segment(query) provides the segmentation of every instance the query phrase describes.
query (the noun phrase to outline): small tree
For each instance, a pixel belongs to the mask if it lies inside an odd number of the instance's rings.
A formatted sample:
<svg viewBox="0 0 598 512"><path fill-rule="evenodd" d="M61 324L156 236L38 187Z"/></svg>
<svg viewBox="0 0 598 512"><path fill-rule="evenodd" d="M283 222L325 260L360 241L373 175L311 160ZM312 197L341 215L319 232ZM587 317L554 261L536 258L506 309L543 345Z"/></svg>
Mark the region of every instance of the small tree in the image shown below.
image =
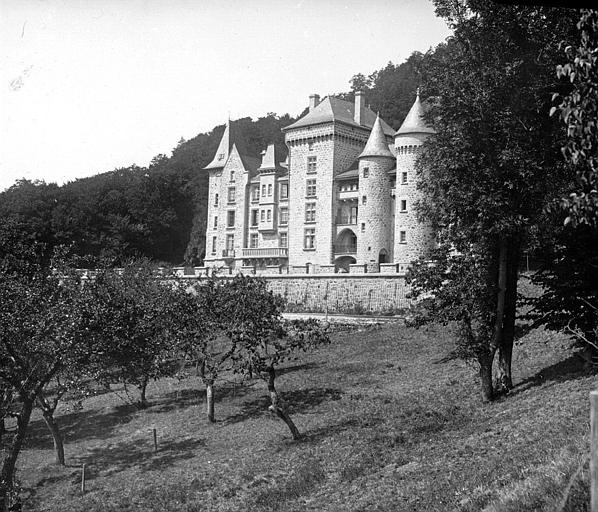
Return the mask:
<svg viewBox="0 0 598 512"><path fill-rule="evenodd" d="M119 383L136 387L139 392L138 406L144 409L147 405L146 389L149 381L174 374L176 369L178 333L177 296L169 282L161 280L147 260L132 261L121 270L110 269L99 271L87 285L94 300L93 307L87 311L89 329L98 345L98 357L94 360L93 371L95 378L104 384ZM166 276L167 280L175 280L174 276Z"/></svg>
<svg viewBox="0 0 598 512"><path fill-rule="evenodd" d="M498 347L498 336L495 331L496 325L492 307L495 302L494 283L488 280L488 265L489 255L479 246L474 246L466 253L452 254L449 246L443 245L433 254L433 263L421 260L414 263L408 272L407 281L411 288L411 297L418 300L413 322L417 326L436 321L445 325L452 323L457 324L456 355L464 360L478 362L482 396L484 400L493 395L492 362Z"/></svg>
<svg viewBox="0 0 598 512"><path fill-rule="evenodd" d="M7 496L12 488L15 467L27 430L34 405L43 396L50 382L67 367L80 368L90 361L93 348L83 326L85 322L81 313L85 299L81 294L79 277L61 264L58 256L48 268L30 262L16 270L14 265L4 266L0 272L0 381L4 390L9 392L16 400L10 411L11 415L16 419L16 429L3 460L0 478L0 500L5 509L7 505ZM61 442L56 444L57 450L57 462L64 464L64 454Z"/></svg>

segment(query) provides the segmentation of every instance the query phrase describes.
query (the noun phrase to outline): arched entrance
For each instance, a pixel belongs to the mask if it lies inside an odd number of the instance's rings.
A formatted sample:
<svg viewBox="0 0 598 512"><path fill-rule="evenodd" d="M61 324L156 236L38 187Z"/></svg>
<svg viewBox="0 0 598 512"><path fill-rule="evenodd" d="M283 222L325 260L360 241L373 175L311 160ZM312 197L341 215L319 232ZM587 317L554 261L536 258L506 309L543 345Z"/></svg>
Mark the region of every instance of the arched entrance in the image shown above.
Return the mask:
<svg viewBox="0 0 598 512"><path fill-rule="evenodd" d="M357 250L357 237L355 233L349 228L345 228L338 234L335 245L334 249L335 255L356 254Z"/></svg>
<svg viewBox="0 0 598 512"><path fill-rule="evenodd" d="M378 262L379 264L384 263L388 263L388 252L385 250L387 249L381 249L378 256Z"/></svg>

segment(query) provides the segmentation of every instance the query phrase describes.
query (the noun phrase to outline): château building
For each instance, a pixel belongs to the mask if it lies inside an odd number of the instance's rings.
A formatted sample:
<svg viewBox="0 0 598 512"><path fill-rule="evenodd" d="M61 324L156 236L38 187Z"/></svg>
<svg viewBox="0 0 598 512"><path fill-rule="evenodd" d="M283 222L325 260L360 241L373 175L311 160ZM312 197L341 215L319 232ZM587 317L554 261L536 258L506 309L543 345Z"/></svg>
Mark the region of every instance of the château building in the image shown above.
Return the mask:
<svg viewBox="0 0 598 512"><path fill-rule="evenodd" d="M413 206L418 194L415 185L415 161L418 150L426 138L435 132L424 123L422 106L418 95L402 125L396 132L365 104L363 93L356 92L354 104L334 97L310 96L309 111L297 121L283 129L289 154L283 159L271 143L262 153L261 161L248 155L234 125L228 121L214 159L204 168L209 174L209 201L207 225L205 265L245 271L286 272L394 272L405 269L411 261L428 254L434 243L434 235L431 229L417 220Z"/></svg>

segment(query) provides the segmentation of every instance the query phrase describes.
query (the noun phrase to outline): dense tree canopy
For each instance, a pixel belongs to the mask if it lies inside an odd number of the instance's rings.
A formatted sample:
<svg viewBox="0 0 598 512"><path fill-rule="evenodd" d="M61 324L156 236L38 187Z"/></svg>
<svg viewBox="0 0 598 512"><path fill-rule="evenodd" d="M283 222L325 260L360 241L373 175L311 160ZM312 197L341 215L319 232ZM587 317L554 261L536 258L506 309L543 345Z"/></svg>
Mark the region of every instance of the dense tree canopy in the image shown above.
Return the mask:
<svg viewBox="0 0 598 512"><path fill-rule="evenodd" d="M568 86L557 81L554 70L560 58L559 45L574 36L576 12L547 8L503 6L476 0L435 0L437 12L454 28L454 37L426 57L422 66L423 94L429 97L429 119L438 134L429 139L419 161L418 187L423 194L419 207L422 218L431 223L451 243L443 247L447 251L456 249L464 258L480 258L483 263L474 285L481 297L494 296L482 309L479 302L466 314L474 316L475 323L484 324L485 349L481 351L478 337L470 337L469 342L477 346L475 353L480 364L484 398L492 399L492 368L495 352L499 355L500 386L507 390L512 386L510 364L513 344L519 260L528 229L540 220L548 200L557 195L571 178L559 150L563 137L561 128L549 115L552 94ZM416 290L432 292L441 298L444 292L462 290L460 283L469 273L449 272L445 281L431 280L427 274L438 269L421 266L415 269ZM459 260L446 254L449 267L461 264Z"/></svg>

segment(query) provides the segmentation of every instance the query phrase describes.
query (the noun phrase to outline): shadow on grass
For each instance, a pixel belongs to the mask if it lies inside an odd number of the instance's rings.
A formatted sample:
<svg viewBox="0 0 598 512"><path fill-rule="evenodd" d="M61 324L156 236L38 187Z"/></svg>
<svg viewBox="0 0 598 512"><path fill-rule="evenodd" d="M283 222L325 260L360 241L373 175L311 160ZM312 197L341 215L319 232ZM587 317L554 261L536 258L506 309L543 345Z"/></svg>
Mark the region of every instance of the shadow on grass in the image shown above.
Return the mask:
<svg viewBox="0 0 598 512"><path fill-rule="evenodd" d="M582 376L586 376L597 371L586 368L586 364L583 358L577 354L573 354L567 358L554 364L542 369L534 375L525 379L516 385L511 394L523 391L532 387L539 386L549 381L556 382L562 382L575 379Z"/></svg>
<svg viewBox="0 0 598 512"><path fill-rule="evenodd" d="M338 400L342 397L342 390L334 388L309 388L281 393L282 398L288 405L288 410L289 414L293 414L302 413L324 402ZM222 421L225 424L231 424L241 422L247 419L267 414L270 403L269 397L263 396L259 398L243 404L239 413L228 417Z"/></svg>
<svg viewBox="0 0 598 512"><path fill-rule="evenodd" d="M197 455L196 450L205 446L204 439L187 438L175 441L164 441L158 445L158 452L154 452L154 448L151 439L138 439L127 443L123 442L103 448L96 448L88 451L86 455L75 458L78 464L86 464L87 469L87 479L91 480L97 476L100 472L105 471L109 474L117 473L135 466L144 471L155 470L172 465L178 461L193 458Z"/></svg>
<svg viewBox="0 0 598 512"><path fill-rule="evenodd" d="M134 404L123 404L113 407L111 411L97 410L85 410L58 416L57 421L66 443L88 439L107 439L112 437L114 430L121 425L128 423L139 410ZM52 438L44 421L40 419L30 423L26 440L26 448L53 449Z"/></svg>

